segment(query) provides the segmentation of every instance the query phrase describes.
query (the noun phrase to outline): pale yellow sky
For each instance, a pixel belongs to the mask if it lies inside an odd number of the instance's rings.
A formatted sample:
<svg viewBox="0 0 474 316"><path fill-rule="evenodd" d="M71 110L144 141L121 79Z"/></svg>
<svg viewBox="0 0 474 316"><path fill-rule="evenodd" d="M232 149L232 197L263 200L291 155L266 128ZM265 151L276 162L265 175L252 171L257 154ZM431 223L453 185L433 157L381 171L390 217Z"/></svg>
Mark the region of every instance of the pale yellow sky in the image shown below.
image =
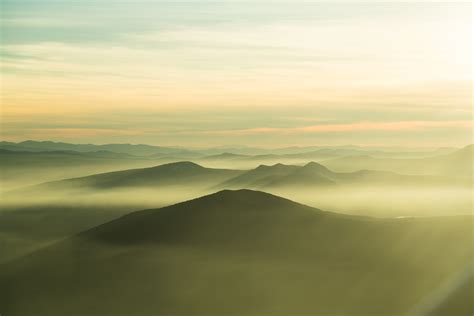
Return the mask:
<svg viewBox="0 0 474 316"><path fill-rule="evenodd" d="M47 139L84 142L139 142L182 145L250 144L254 145L283 142L287 145L322 144L346 144L447 145L460 145L472 142L472 16L470 3L361 3L255 2L211 3L127 2L111 5L103 1L70 2L67 6L45 1L4 2L2 21L2 140Z"/></svg>

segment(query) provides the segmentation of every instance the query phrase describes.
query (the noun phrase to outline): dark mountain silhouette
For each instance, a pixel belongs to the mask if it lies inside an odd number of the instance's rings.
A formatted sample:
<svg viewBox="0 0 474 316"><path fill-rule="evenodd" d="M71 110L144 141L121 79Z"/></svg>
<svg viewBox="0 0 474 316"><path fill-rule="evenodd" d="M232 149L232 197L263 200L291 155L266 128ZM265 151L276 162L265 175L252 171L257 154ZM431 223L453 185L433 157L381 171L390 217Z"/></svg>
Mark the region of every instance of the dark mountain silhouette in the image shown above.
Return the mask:
<svg viewBox="0 0 474 316"><path fill-rule="evenodd" d="M442 177L426 176L412 176L402 175L391 172L367 170L362 170L348 173L334 172L319 163L311 162L303 166L297 166L278 164L271 166L262 165L255 169L246 172L215 187L220 188L227 188L231 189L244 188L255 189L290 188L306 188L315 186L342 185L346 185L359 184L357 185L372 184L399 185L404 184L448 184L450 180Z"/></svg>
<svg viewBox="0 0 474 316"><path fill-rule="evenodd" d="M271 166L263 165L249 171L239 170L206 168L190 161L182 161L141 169L130 169L44 183L24 189L15 190L16 193L23 193L27 191L41 190L96 189L137 188L178 187L184 188L189 187L200 190L239 189L243 188L252 189L292 189L339 185L467 185L469 182L453 178L438 176L418 176L402 175L385 171L363 170L347 173L335 172L316 162L311 162L303 166L276 164Z"/></svg>
<svg viewBox="0 0 474 316"><path fill-rule="evenodd" d="M185 162L169 163L149 168L135 169L99 174L90 176L47 183L34 187L35 189L74 188L105 189L111 189L123 187L151 187L181 185L182 186L196 186L201 185L205 187L238 175L242 171L235 170L217 169L205 168L192 162Z"/></svg>
<svg viewBox="0 0 474 316"><path fill-rule="evenodd" d="M298 169L298 166L285 165L281 164L277 164L272 166L261 165L254 169L246 172L219 185L217 187L228 188L255 188L262 187L274 180L288 175L293 171Z"/></svg>
<svg viewBox="0 0 474 316"><path fill-rule="evenodd" d="M0 266L0 304L3 314L11 316L56 315L266 315L403 315L416 308L439 287L473 260L471 217L383 219L345 216L318 210L261 192L240 190L225 191L160 209L135 212L24 257Z"/></svg>
<svg viewBox="0 0 474 316"><path fill-rule="evenodd" d="M336 176L333 172L329 170L325 167L317 163L312 162L302 167L299 167L293 170L286 175L271 179L271 180L264 184L262 188L285 187L290 187L313 186L330 185L335 184Z"/></svg>

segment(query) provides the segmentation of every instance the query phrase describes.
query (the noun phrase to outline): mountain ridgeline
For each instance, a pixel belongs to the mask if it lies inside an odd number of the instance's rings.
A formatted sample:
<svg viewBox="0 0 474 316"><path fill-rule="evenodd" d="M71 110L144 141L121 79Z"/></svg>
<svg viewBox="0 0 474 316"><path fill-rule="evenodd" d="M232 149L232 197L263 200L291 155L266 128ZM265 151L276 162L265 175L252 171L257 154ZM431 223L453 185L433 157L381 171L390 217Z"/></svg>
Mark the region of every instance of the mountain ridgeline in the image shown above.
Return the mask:
<svg viewBox="0 0 474 316"><path fill-rule="evenodd" d="M384 171L362 170L354 172L335 172L316 162L311 162L303 166L276 164L272 166L263 165L251 170L238 170L207 168L188 161L183 161L146 168L126 170L106 173L83 177L50 182L28 188L27 190L65 190L69 189L88 190L111 190L119 188L150 188L191 187L209 191L224 189L238 189L242 188L266 190L279 189L291 189L331 187L338 185L348 186L353 185L423 185L441 185L452 184L469 185L469 179L459 178L451 178L440 176L427 176L405 175Z"/></svg>
<svg viewBox="0 0 474 316"><path fill-rule="evenodd" d="M206 187L217 182L226 180L241 173L243 171L221 169L205 168L192 162L185 162L171 163L148 168L119 171L78 178L44 184L52 189L56 186L98 189L109 189L123 187L153 187L174 186L178 185L183 186L191 186L195 187L202 186Z"/></svg>
<svg viewBox="0 0 474 316"><path fill-rule="evenodd" d="M286 164L291 165L305 165L312 161L320 163L334 171L341 172L352 172L363 170L389 171L402 174L469 178L472 174L473 157L471 145L459 150L452 148L442 148L435 150L416 151L405 149L398 151L349 146L343 147L297 147L277 149L237 148L228 148L188 149L184 148L126 144L107 144L103 145L27 141L19 143L0 142L0 167L2 171L2 185L0 192L44 182L127 169L153 167L161 164L190 161L209 168L226 169L253 169L260 165Z"/></svg>
<svg viewBox="0 0 474 316"><path fill-rule="evenodd" d="M446 179L426 176L414 176L402 175L391 172L381 171L362 170L354 172L342 173L332 171L320 164L315 162L311 162L303 166L297 166L278 164L271 166L262 165L255 169L238 176L219 185L219 187L230 188L247 188L262 189L285 188L302 188L321 187L335 185L365 184L382 183L395 185L405 183L411 183L424 184L446 181Z"/></svg>

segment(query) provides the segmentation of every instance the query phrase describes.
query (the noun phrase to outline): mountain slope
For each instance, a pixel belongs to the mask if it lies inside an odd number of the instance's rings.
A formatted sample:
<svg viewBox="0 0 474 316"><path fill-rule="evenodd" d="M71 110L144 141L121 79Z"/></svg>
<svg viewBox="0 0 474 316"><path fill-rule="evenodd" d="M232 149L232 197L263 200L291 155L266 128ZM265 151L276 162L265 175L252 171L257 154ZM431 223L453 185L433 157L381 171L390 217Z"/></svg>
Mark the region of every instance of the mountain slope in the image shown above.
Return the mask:
<svg viewBox="0 0 474 316"><path fill-rule="evenodd" d="M286 176L300 167L297 166L278 164L271 166L261 165L254 169L248 171L217 186L223 188L258 188L264 186L269 182L273 181L278 178Z"/></svg>
<svg viewBox="0 0 474 316"><path fill-rule="evenodd" d="M110 152L110 151L79 152L71 151L38 151L36 152L0 149L0 164L2 185L2 189L6 190L17 187L35 184L42 182L87 175L102 172L108 172L113 170L135 168L141 168L156 165L156 161L147 158L134 156L127 154Z"/></svg>
<svg viewBox="0 0 474 316"><path fill-rule="evenodd" d="M369 218L343 216L318 210L261 192L242 190L225 191L160 209L136 212L90 230L33 254L0 267L0 303L2 314L14 316L43 315L259 315L403 315L414 309L437 288L470 263L473 258L471 217L377 220Z"/></svg>
<svg viewBox="0 0 474 316"><path fill-rule="evenodd" d="M148 187L150 188L164 186L195 186L200 185L204 187L236 176L242 172L237 170L217 169L205 168L193 162L183 162L171 163L149 168L124 170L78 178L63 180L44 184L36 187L46 189L65 188L110 189L125 187Z"/></svg>
<svg viewBox="0 0 474 316"><path fill-rule="evenodd" d="M231 189L243 188L254 189L287 189L310 188L325 186L340 185L367 185L371 184L398 185L409 184L413 185L442 184L447 185L455 182L448 178L431 176L414 176L402 175L391 172L368 170L361 170L354 172L345 173L332 171L320 164L315 162L311 162L303 166L297 166L278 164L271 166L262 165L255 169L246 172L221 184L215 186L222 189L226 188Z"/></svg>

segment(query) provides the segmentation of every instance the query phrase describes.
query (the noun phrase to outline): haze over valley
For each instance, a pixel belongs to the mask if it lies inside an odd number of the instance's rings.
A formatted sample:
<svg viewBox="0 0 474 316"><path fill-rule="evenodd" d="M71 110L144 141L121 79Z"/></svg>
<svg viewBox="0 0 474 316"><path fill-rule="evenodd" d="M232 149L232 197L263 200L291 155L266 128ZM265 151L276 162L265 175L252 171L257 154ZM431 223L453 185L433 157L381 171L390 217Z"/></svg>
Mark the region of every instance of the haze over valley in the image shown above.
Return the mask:
<svg viewBox="0 0 474 316"><path fill-rule="evenodd" d="M88 146L62 143L30 142L1 144L0 160L4 178L0 230L2 238L0 261L7 261L133 211L164 206L227 189L251 189L270 193L318 208L342 214L387 218L472 215L472 145L460 148L419 151L408 149L377 149L360 147L328 148L297 148L277 149L239 148L207 149L162 148L153 146L118 145ZM366 155L368 161L380 161L376 169L357 169L349 162L361 152L374 153L377 158ZM222 165L229 167L242 156L253 164L250 169L221 169ZM328 167L336 162L340 165L345 160L349 166L337 172ZM265 164L267 155L281 158L285 163ZM31 174L31 177L9 177L13 174ZM316 161L316 153L325 153L325 157ZM393 171L411 170L413 173L398 173ZM270 152L262 159L262 151ZM100 151L106 147L111 151ZM295 156L299 157L297 162L293 160ZM245 149L246 155L240 154Z"/></svg>

